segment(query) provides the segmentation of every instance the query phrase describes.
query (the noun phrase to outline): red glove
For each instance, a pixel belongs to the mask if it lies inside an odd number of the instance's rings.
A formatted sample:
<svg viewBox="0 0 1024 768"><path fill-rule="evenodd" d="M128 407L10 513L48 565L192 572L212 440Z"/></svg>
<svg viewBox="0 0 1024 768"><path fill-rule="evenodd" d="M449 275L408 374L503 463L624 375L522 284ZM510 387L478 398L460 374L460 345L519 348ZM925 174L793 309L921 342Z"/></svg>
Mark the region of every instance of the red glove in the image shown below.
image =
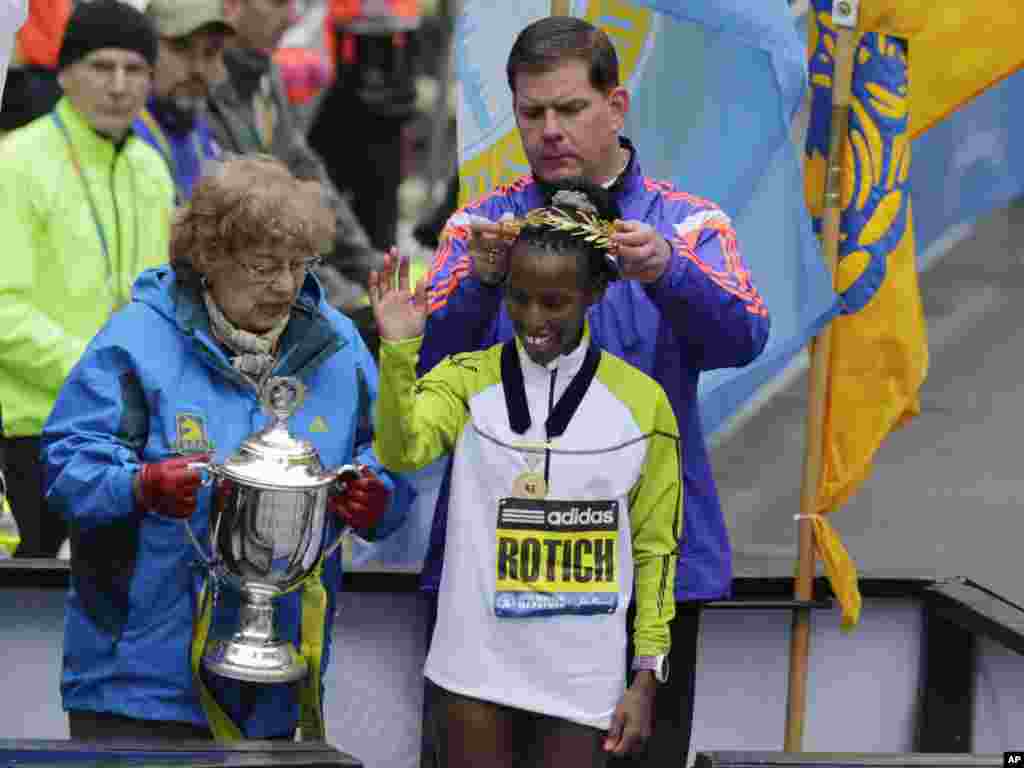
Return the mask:
<svg viewBox="0 0 1024 768"><path fill-rule="evenodd" d="M388 507L390 492L385 484L367 467L363 466L357 479L338 482L329 497L328 505L331 510L343 523L351 526L359 531L368 531L372 530Z"/></svg>
<svg viewBox="0 0 1024 768"><path fill-rule="evenodd" d="M143 465L136 477L137 498L141 506L167 516L180 519L187 518L193 514L196 508L197 492L202 483L202 477L199 471L187 468L189 464L208 461L210 457L206 454L195 454Z"/></svg>

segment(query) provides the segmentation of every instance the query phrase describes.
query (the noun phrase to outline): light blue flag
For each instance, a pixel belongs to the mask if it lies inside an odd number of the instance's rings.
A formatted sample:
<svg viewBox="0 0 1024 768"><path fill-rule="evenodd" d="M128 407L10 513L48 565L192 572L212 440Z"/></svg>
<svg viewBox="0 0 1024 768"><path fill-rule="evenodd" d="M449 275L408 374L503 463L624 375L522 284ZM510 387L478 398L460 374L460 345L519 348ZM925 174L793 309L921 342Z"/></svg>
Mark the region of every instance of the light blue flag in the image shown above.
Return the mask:
<svg viewBox="0 0 1024 768"><path fill-rule="evenodd" d="M943 252L942 241L958 228L967 225L1024 195L1024 143L1020 142L1019 129L1024 123L1024 69L990 88L926 132L914 141L910 177L917 240L919 269L925 269Z"/></svg>
<svg viewBox="0 0 1024 768"><path fill-rule="evenodd" d="M803 199L803 179L798 148L792 139L792 125L807 89L806 45L784 0L715 0L685 4L663 0L635 0L635 4L656 10L663 20L658 41L642 78L631 88L633 99L626 131L640 149L645 173L673 181L680 189L717 202L733 219L744 259L772 317L771 332L765 352L746 368L714 371L701 376L699 397L706 434L713 435L751 401L761 387L774 379L836 313L837 303Z"/></svg>

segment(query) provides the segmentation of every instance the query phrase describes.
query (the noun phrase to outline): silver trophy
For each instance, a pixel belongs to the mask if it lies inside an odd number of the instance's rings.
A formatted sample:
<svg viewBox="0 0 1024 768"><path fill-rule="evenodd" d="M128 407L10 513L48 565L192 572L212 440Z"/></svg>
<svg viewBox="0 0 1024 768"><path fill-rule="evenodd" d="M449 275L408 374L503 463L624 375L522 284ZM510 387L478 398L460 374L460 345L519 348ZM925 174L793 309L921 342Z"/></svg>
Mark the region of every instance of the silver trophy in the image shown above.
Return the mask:
<svg viewBox="0 0 1024 768"><path fill-rule="evenodd" d="M267 428L246 438L236 453L221 464L195 463L189 466L209 474L203 484L212 484L208 547L204 548L189 528L193 543L209 565L216 593L223 583L238 591L241 597L238 625L227 637L210 634L202 658L203 666L214 674L237 680L262 683L286 683L305 677L308 666L292 644L279 638L275 625L274 599L306 580L322 557L326 558L341 544L345 530L328 546L327 496L331 484L359 477L359 467L350 465L326 471L313 444L291 436L286 422L303 402L305 390L301 382L291 377L270 378L261 389L261 402L273 421Z"/></svg>

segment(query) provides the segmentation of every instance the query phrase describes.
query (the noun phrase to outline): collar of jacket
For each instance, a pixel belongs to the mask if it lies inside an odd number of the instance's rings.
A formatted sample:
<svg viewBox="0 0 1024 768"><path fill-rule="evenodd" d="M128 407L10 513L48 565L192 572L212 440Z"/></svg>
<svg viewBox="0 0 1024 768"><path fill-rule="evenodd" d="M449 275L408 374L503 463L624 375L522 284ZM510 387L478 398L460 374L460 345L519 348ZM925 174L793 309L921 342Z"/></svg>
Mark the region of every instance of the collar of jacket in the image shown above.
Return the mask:
<svg viewBox="0 0 1024 768"><path fill-rule="evenodd" d="M197 114L195 110L184 109L176 104L173 99L161 98L152 95L147 101L146 108L163 131L179 139L187 136L197 127Z"/></svg>
<svg viewBox="0 0 1024 768"><path fill-rule="evenodd" d="M644 290L644 286L636 281L627 280L614 282L609 288L621 293L623 305L621 311L615 312L622 344L625 349L631 349L642 343L644 339L639 324L640 309L633 303L637 300L636 292ZM629 138L619 137L620 145L629 151L630 157L626 168L609 190L618 202L621 209L625 208L629 201L641 198L646 192L642 170L639 163L637 150ZM628 219L624 209L621 214Z"/></svg>
<svg viewBox="0 0 1024 768"><path fill-rule="evenodd" d="M518 434L524 434L532 423L525 388L525 377L547 376L557 371L562 376L572 376L572 380L545 421L547 438L556 438L562 435L580 404L597 370L600 359L600 350L590 342L589 326L585 320L583 333L579 345L567 355L560 356L544 367L531 360L522 347L517 336L504 345L501 356L502 381L510 427Z"/></svg>
<svg viewBox="0 0 1024 768"><path fill-rule="evenodd" d="M261 78L271 70L272 58L262 51L233 47L224 50L224 60L228 75L227 81L231 84L235 96L243 101L251 100L260 85Z"/></svg>
<svg viewBox="0 0 1024 768"><path fill-rule="evenodd" d="M630 156L626 167L615 182L610 188L613 195L620 200L641 193L644 189L642 172L637 157L636 149L632 142L626 137L619 137L620 146L628 151Z"/></svg>
<svg viewBox="0 0 1024 768"><path fill-rule="evenodd" d="M83 164L87 165L94 162L109 165L120 150L126 147L135 137L130 127L121 143L116 142L93 129L84 116L76 110L66 96L62 96L55 108L74 145L74 149Z"/></svg>
<svg viewBox="0 0 1024 768"><path fill-rule="evenodd" d="M314 277L310 274L292 307L290 320L280 339L278 360L273 371L274 376L298 376L315 367L349 343L331 325L318 308L320 289ZM217 368L233 379L239 380L243 378L230 364L225 353L214 340L208 315L197 286L175 280L171 290L175 306L175 320L184 333L192 335L213 359Z"/></svg>
<svg viewBox="0 0 1024 768"><path fill-rule="evenodd" d="M597 311L599 306L614 313L620 341L625 349L632 349L645 341L639 323L640 309L634 304L638 299L637 292L644 291L644 286L632 280L620 280L611 284L607 290L616 296L616 302L608 302L607 297L598 305L594 305L587 313ZM637 149L627 137L619 137L619 144L631 154L625 169L608 191L622 210L623 218L629 218L624 209L632 201L640 199L647 194L642 170L639 163ZM645 204L644 210L650 210ZM616 306L619 301L622 306Z"/></svg>

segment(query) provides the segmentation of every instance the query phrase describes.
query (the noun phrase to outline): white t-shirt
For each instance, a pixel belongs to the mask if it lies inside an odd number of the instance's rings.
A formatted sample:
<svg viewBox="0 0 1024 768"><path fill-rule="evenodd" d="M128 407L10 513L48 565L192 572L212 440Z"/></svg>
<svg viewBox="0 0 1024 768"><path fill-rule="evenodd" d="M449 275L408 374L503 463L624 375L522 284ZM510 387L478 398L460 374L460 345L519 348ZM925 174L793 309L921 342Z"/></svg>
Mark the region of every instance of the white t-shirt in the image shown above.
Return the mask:
<svg viewBox="0 0 1024 768"><path fill-rule="evenodd" d="M625 446L608 454L608 471L595 478L593 470L581 471L575 466L593 467L594 456L562 454L553 462L564 469L554 471L552 497L614 500L619 511L609 538L616 548L614 577L598 579L608 591L588 595L580 586L580 597L610 599L613 607L588 615L499 617L504 599L496 574L501 570L496 544L500 522L499 499L512 484L512 478L529 468L522 453L502 447L504 440L544 441L544 418L550 401L557 402L582 364L586 344L543 369L519 351L526 394L533 423L521 437L510 433L503 384L480 392L471 401L472 426L464 431L455 450L445 549L445 563L440 584L437 620L425 668L425 676L440 687L455 693L560 718L605 730L625 689L626 611L634 591L628 493L637 481L646 453L646 442L636 442L630 413L595 379L559 442L566 448L593 448L610 444ZM529 597L523 605L510 606L508 613L530 614ZM557 369L554 394L550 393L552 369ZM498 443L484 435L502 435ZM514 511L509 514L523 516L530 512ZM542 566L545 551L538 545Z"/></svg>

